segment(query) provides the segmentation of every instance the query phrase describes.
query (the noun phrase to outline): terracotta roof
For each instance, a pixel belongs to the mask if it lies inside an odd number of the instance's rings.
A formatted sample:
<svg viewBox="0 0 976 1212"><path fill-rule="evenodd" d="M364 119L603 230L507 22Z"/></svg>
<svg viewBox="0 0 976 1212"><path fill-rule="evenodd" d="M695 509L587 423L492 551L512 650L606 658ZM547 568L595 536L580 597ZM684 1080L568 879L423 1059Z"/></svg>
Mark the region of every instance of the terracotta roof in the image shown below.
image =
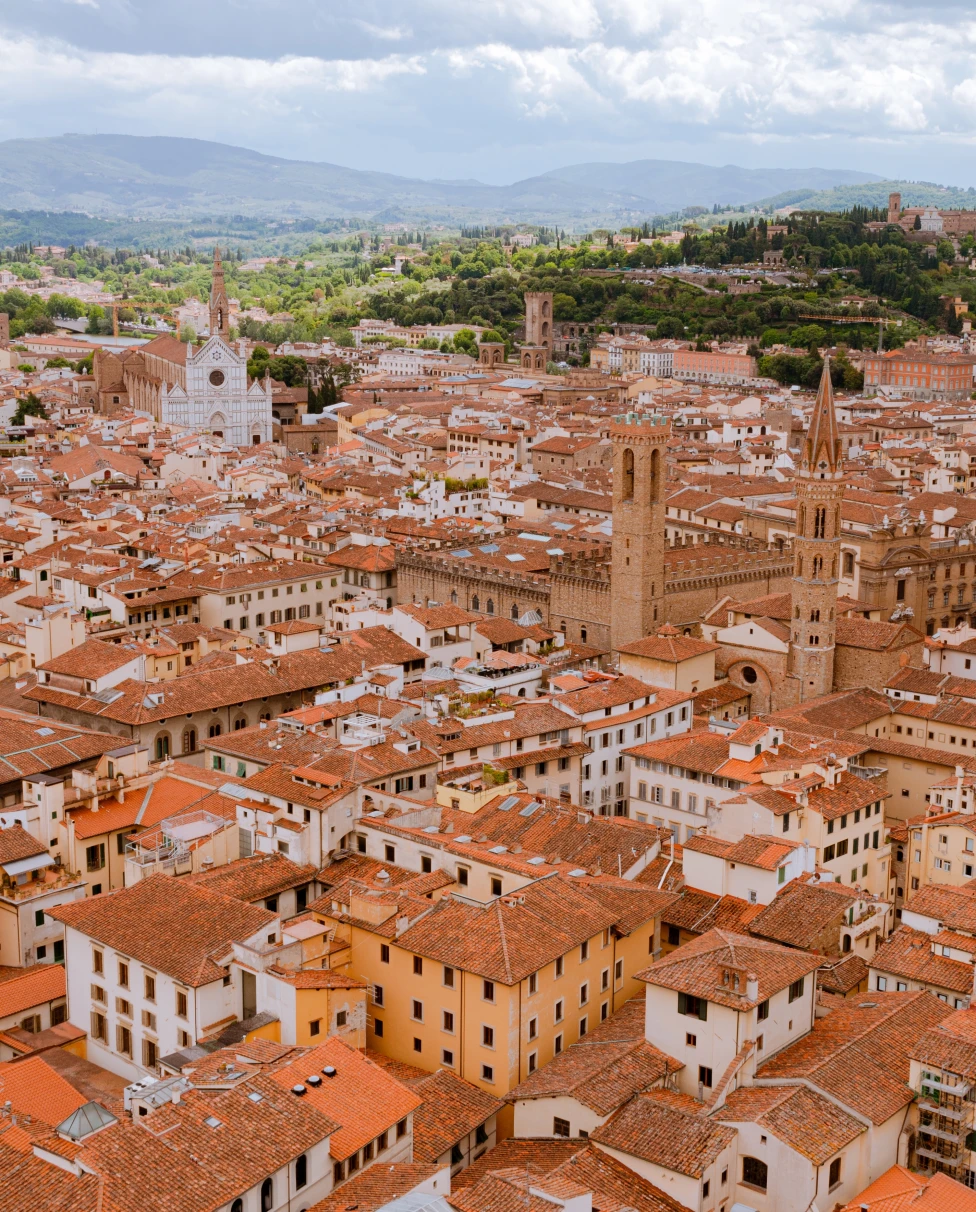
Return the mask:
<svg viewBox="0 0 976 1212"><path fill-rule="evenodd" d="M739 1089L728 1095L724 1104L713 1114L724 1123L752 1122L770 1132L817 1166L821 1166L867 1129L865 1124L816 1091L798 1085L772 1088L755 1087Z"/></svg>
<svg viewBox="0 0 976 1212"><path fill-rule="evenodd" d="M892 975L962 995L971 994L973 986L973 964L967 961L953 959L933 952L931 935L904 925L896 930L873 955L870 966L873 971Z"/></svg>
<svg viewBox="0 0 976 1212"><path fill-rule="evenodd" d="M219 961L227 955L232 941L245 941L278 921L276 915L233 898L159 874L140 881L130 887L48 909L48 915L70 927L194 988L221 979L225 972Z"/></svg>
<svg viewBox="0 0 976 1212"><path fill-rule="evenodd" d="M423 1101L413 1113L413 1156L417 1161L435 1162L465 1136L474 1131L490 1117L503 1108L503 1102L482 1089L472 1085L446 1069L441 1069L412 1085L412 1089Z"/></svg>
<svg viewBox="0 0 976 1212"><path fill-rule="evenodd" d="M66 995L65 968L60 964L37 964L23 970L22 974L0 982L0 1018L11 1016L41 1005Z"/></svg>
<svg viewBox="0 0 976 1212"><path fill-rule="evenodd" d="M12 1111L20 1115L28 1115L54 1128L88 1100L40 1057L26 1057L21 1060L0 1064L0 1103L10 1102Z"/></svg>
<svg viewBox="0 0 976 1212"><path fill-rule="evenodd" d="M737 1010L750 1009L801 978L815 972L821 957L741 934L713 929L666 955L635 976L648 983L701 997ZM727 968L743 969L757 976L758 990L755 998L749 998L744 987L737 993L723 983L723 973Z"/></svg>
<svg viewBox="0 0 976 1212"><path fill-rule="evenodd" d="M590 1139L594 1142L675 1172L698 1178L737 1137L733 1130L700 1115L701 1105L691 1098L662 1090L651 1090L636 1095L605 1123L591 1132Z"/></svg>
<svg viewBox="0 0 976 1212"><path fill-rule="evenodd" d="M929 992L902 993L875 992L851 999L816 1021L812 1031L762 1064L757 1070L757 1079L797 1079L813 1086L841 1105L880 1125L909 1105L915 1095L908 1085L909 1059L919 1039L934 1025L949 1015L948 1007Z"/></svg>
<svg viewBox="0 0 976 1212"><path fill-rule="evenodd" d="M333 1161L343 1160L417 1109L421 1102L421 1098L337 1037L332 1037L302 1057L275 1070L271 1076L278 1086L288 1090L296 1083L303 1083L308 1074L320 1074L323 1068L331 1065L336 1071L334 1076L325 1078L318 1087L307 1086L304 1101L339 1126L330 1138L330 1153Z"/></svg>
<svg viewBox="0 0 976 1212"><path fill-rule="evenodd" d="M352 1206L359 1212L377 1212L396 1199L409 1194L422 1184L427 1183L439 1173L441 1168L434 1164L416 1161L390 1164L375 1164L355 1175L339 1187L337 1191L309 1207L307 1212L348 1212Z"/></svg>
<svg viewBox="0 0 976 1212"><path fill-rule="evenodd" d="M269 854L257 854L235 860L225 865L185 877L188 882L221 894L252 903L278 894L288 889L307 884L315 878L317 869L312 865L299 865L280 852Z"/></svg>
<svg viewBox="0 0 976 1212"><path fill-rule="evenodd" d="M842 1212L933 1212L976 1212L976 1192L946 1174L920 1175L896 1164L857 1195L853 1201L844 1208Z"/></svg>
<svg viewBox="0 0 976 1212"><path fill-rule="evenodd" d="M611 1114L638 1092L660 1082L666 1074L675 1074L684 1064L668 1056L645 1040L645 999L641 997L628 1002L612 1016L522 1082L506 1095L506 1101L513 1102L543 1098L570 1097L602 1116Z"/></svg>
<svg viewBox="0 0 976 1212"><path fill-rule="evenodd" d="M826 931L833 931L835 938L839 941L839 925L850 908L850 897L834 890L836 885L825 883L815 884L794 880L781 889L772 902L749 923L749 932L753 935L791 946L810 950Z"/></svg>

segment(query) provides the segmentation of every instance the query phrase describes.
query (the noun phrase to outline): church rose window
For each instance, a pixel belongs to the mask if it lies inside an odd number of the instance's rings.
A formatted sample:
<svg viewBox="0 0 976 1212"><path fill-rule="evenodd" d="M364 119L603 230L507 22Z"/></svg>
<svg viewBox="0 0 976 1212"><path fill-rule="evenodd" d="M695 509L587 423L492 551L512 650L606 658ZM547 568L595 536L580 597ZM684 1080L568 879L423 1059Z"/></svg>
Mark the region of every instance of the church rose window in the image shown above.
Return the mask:
<svg viewBox="0 0 976 1212"><path fill-rule="evenodd" d="M223 385L225 377L223 372L219 370L215 370L210 373L209 379L211 384L215 386Z"/></svg>

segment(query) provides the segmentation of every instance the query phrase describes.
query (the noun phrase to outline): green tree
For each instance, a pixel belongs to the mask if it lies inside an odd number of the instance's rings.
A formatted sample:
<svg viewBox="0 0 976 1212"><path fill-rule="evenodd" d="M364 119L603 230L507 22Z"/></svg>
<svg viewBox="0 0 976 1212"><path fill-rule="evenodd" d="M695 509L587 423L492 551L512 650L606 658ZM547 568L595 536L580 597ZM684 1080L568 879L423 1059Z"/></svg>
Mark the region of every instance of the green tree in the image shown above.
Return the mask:
<svg viewBox="0 0 976 1212"><path fill-rule="evenodd" d="M20 399L11 420L11 424L15 426L23 426L26 416L32 416L46 419L47 415L43 405L33 392Z"/></svg>
<svg viewBox="0 0 976 1212"><path fill-rule="evenodd" d="M670 338L680 338L684 336L684 326L678 317L671 315L662 318L657 322L655 330L656 336L661 339Z"/></svg>
<svg viewBox="0 0 976 1212"><path fill-rule="evenodd" d="M576 319L577 311L577 301L573 296L566 293L559 292L554 294L553 301L553 319L557 321L570 321Z"/></svg>

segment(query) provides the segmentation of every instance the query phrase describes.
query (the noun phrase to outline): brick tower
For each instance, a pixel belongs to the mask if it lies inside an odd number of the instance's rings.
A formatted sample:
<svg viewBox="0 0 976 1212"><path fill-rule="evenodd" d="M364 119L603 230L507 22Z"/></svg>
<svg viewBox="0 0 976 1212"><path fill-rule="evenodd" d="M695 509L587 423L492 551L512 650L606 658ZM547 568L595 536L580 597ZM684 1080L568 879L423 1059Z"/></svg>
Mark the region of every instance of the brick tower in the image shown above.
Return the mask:
<svg viewBox="0 0 976 1212"><path fill-rule="evenodd" d="M553 296L552 292L528 292L524 295L525 307L525 345L545 348L549 357L553 348L552 326Z"/></svg>
<svg viewBox="0 0 976 1212"><path fill-rule="evenodd" d="M215 246L212 276L212 285L209 300L209 307L210 319L209 325L211 337L218 335L226 341L229 339L229 309L219 248Z"/></svg>
<svg viewBox="0 0 976 1212"><path fill-rule="evenodd" d="M889 194L888 207L888 224L898 224L900 219L901 211L901 195L897 192L893 192Z"/></svg>
<svg viewBox="0 0 976 1212"><path fill-rule="evenodd" d="M630 413L614 418L610 431L613 448L613 527L611 595L611 646L615 651L620 646L654 633L664 621L664 579L666 450L671 428L665 417Z"/></svg>
<svg viewBox="0 0 976 1212"><path fill-rule="evenodd" d="M790 676L796 679L795 692L799 702L832 692L833 685L835 636L840 546L840 515L844 489L840 442L830 380L829 359L825 358L820 386L797 471L795 565L792 587L792 612L789 660Z"/></svg>

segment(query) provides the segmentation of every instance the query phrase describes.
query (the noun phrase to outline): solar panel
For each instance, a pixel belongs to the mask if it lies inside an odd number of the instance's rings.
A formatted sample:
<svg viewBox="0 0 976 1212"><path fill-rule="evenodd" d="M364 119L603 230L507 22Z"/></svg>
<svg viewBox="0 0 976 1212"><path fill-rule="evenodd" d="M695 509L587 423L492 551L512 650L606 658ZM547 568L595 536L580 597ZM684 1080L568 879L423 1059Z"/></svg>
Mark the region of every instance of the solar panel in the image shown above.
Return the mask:
<svg viewBox="0 0 976 1212"><path fill-rule="evenodd" d="M518 796L509 796L498 805L498 811L509 811L518 801Z"/></svg>

